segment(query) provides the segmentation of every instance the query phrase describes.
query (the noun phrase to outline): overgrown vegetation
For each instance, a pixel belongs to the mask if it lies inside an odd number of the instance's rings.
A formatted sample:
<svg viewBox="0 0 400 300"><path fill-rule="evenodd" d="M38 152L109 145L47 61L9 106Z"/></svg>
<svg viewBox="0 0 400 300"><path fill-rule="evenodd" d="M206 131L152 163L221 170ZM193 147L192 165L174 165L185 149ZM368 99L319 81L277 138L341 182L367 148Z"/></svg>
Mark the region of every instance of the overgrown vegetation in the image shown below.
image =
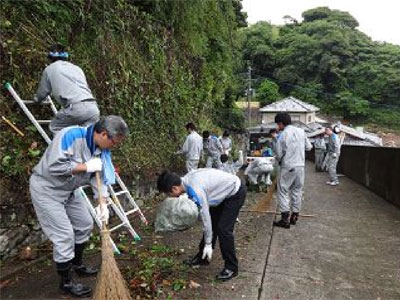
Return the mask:
<svg viewBox="0 0 400 300"><path fill-rule="evenodd" d="M253 68L256 81L257 99L265 104L270 103L285 95L292 95L307 102L320 106L324 112L338 114L353 122L377 122L387 126L400 128L400 46L372 41L368 36L357 30L358 24L357 20L348 13L324 7L320 7L303 12L303 22L299 22L290 16L286 16L287 25L281 26L275 26L265 22L260 22L242 30L242 40L244 60L250 62ZM279 85L279 94L275 89Z"/></svg>
<svg viewBox="0 0 400 300"><path fill-rule="evenodd" d="M48 47L56 41L67 45L73 62L84 70L90 86L100 105L102 114L115 114L123 116L130 128L131 135L121 148L114 152L115 162L119 165L124 177L139 174L145 178L152 178L157 170L165 167L176 168L182 164L173 154L183 142L185 122L194 121L201 129L219 130L221 126L236 129L241 128L242 116L233 106L234 98L230 95L233 73L238 57L237 27L245 25L245 17L240 10L240 0L212 1L191 0L187 1L147 0L139 1L120 0L102 1L79 0L63 1L39 0L30 1L6 0L0 3L1 58L0 67L2 83L10 82L23 99L33 98L42 71L47 63L46 56ZM2 188L9 189L11 182L19 182L25 186L31 169L38 161L46 145L7 92L2 88L0 113L13 121L27 135L23 138L17 135L5 123L1 123L0 169L2 174ZM32 146L34 140L39 143Z"/></svg>

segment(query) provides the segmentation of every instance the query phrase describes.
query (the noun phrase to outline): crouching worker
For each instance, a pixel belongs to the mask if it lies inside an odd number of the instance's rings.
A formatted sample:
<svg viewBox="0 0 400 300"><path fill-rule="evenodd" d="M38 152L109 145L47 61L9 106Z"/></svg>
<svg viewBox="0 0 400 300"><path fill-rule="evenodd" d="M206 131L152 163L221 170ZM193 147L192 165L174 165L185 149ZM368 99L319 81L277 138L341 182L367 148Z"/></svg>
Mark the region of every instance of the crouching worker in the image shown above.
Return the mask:
<svg viewBox="0 0 400 300"><path fill-rule="evenodd" d="M199 169L189 173L181 179L177 174L165 170L158 178L157 185L159 190L168 194L173 197L177 197L186 192L191 201L192 199L200 209L203 225L203 237L199 245L199 252L192 258L185 262L191 266L200 265L208 265L212 257L213 250L218 236L222 257L225 264L224 269L215 277L220 280L228 280L238 275L238 262L235 251L234 236L233 232L236 219L245 200L246 196L246 187L236 175L229 174L220 170L212 169Z"/></svg>
<svg viewBox="0 0 400 300"><path fill-rule="evenodd" d="M93 221L84 199L76 189L90 183L97 198L99 194L96 187L95 172L102 172L103 177L102 196L108 196L106 184L112 184L115 179L114 169L111 160L111 155L109 149L121 143L124 138L128 133L128 127L122 118L117 116L102 117L97 123L88 127L82 127L74 126L65 128L59 132L49 146L38 164L34 169L30 179L30 192L33 205L43 231L53 244L53 258L56 264L57 272L61 276L60 289L65 292L77 297L90 296L91 288L72 281L72 271L81 276L95 275L98 269L83 265L82 259L85 243L89 238L93 225ZM108 210L105 203L102 208L97 208L97 217L104 222L108 222Z"/></svg>
<svg viewBox="0 0 400 300"><path fill-rule="evenodd" d="M240 170L243 165L243 151L241 150L237 152L239 152L239 156L238 160L233 162L229 162L229 158L227 154L223 154L220 156L221 164L222 162L220 170L235 175Z"/></svg>
<svg viewBox="0 0 400 300"><path fill-rule="evenodd" d="M253 185L257 185L259 183L258 181L258 177L261 176L261 182L263 182L267 185L272 185L272 182L270 178L271 172L272 172L274 168L273 163L272 163L268 160L264 158L253 158L249 163L244 173L244 174L248 176L249 183Z"/></svg>

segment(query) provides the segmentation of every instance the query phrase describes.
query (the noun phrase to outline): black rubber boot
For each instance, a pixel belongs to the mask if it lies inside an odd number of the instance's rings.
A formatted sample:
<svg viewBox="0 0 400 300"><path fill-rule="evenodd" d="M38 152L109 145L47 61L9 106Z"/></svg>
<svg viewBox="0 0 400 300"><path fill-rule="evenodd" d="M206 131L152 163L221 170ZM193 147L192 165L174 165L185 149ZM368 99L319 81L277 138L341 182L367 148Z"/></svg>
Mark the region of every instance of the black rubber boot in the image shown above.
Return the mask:
<svg viewBox="0 0 400 300"><path fill-rule="evenodd" d="M282 212L281 215L282 216L280 221L274 221L273 224L274 226L281 227L288 229L290 228L290 224L289 217L290 213L288 212Z"/></svg>
<svg viewBox="0 0 400 300"><path fill-rule="evenodd" d="M75 256L73 260L72 261L72 267L79 276L92 276L97 274L98 272L98 268L85 266L82 262L82 259L85 246L85 242L81 244L75 244Z"/></svg>
<svg viewBox="0 0 400 300"><path fill-rule="evenodd" d="M292 213L290 217L290 224L292 225L296 225L296 221L297 222L299 217L299 213L297 212L292 212Z"/></svg>
<svg viewBox="0 0 400 300"><path fill-rule="evenodd" d="M71 262L66 262L64 263L57 263L57 271L58 273L61 277L60 285L59 286L60 290L75 297L87 297L91 296L92 292L92 289L80 283L77 283L72 280L71 269L72 265Z"/></svg>

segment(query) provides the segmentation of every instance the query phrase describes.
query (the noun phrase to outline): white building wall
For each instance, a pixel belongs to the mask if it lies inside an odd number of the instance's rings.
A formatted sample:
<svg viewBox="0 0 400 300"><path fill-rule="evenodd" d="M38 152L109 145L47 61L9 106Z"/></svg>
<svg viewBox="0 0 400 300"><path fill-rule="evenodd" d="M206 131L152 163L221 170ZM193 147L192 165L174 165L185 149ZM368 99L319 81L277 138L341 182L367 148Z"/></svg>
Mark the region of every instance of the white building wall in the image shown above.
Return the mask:
<svg viewBox="0 0 400 300"><path fill-rule="evenodd" d="M291 117L292 121L292 122L299 121L305 124L314 123L315 121L315 112L307 113L302 112L294 113L296 112L292 113L289 113ZM265 113L262 113L262 122L265 124L269 123L274 122L275 116L278 112L269 112Z"/></svg>

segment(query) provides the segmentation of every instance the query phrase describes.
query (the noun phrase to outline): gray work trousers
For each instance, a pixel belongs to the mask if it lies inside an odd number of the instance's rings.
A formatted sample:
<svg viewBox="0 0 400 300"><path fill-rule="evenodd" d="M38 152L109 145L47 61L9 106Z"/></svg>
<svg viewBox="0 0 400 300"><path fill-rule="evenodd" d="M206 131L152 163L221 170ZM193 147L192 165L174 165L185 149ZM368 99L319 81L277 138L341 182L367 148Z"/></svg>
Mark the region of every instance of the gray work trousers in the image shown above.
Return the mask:
<svg viewBox="0 0 400 300"><path fill-rule="evenodd" d="M324 161L325 155L325 151L321 149L315 149L315 165L316 171L322 171L322 166Z"/></svg>
<svg viewBox="0 0 400 300"><path fill-rule="evenodd" d="M96 101L90 102L81 102L74 104L72 104L62 109L57 113L55 117L51 122L49 127L52 133L54 134L66 127L75 125L82 126L88 126L95 123L100 119L100 113Z"/></svg>
<svg viewBox="0 0 400 300"><path fill-rule="evenodd" d="M188 159L187 161L186 159L186 168L188 173L194 170L198 169L199 160Z"/></svg>
<svg viewBox="0 0 400 300"><path fill-rule="evenodd" d="M304 167L295 167L291 169L285 168L281 168L279 174L277 185L277 196L279 208L280 212L286 212L290 211L295 212L299 212L301 208L302 194L304 183Z"/></svg>
<svg viewBox="0 0 400 300"><path fill-rule="evenodd" d="M212 168L214 165L217 169L221 169L222 165L222 163L219 156L210 156L210 154L207 158L206 168Z"/></svg>
<svg viewBox="0 0 400 300"><path fill-rule="evenodd" d="M329 178L331 182L338 182L337 171L336 171L339 158L339 155L336 156L338 157L333 157L333 153L329 153L328 162L328 170Z"/></svg>
<svg viewBox="0 0 400 300"><path fill-rule="evenodd" d="M93 228L93 220L90 214L85 201L78 190L70 192L68 196L62 199L58 197L58 191L52 188L45 188L39 184L41 179L37 180L37 176L32 175L30 181L30 190L32 202L40 224L45 235L50 239L53 244L53 260L58 263L68 262L74 258L74 254L75 244L81 244L87 241ZM66 195L64 190L60 194Z"/></svg>

